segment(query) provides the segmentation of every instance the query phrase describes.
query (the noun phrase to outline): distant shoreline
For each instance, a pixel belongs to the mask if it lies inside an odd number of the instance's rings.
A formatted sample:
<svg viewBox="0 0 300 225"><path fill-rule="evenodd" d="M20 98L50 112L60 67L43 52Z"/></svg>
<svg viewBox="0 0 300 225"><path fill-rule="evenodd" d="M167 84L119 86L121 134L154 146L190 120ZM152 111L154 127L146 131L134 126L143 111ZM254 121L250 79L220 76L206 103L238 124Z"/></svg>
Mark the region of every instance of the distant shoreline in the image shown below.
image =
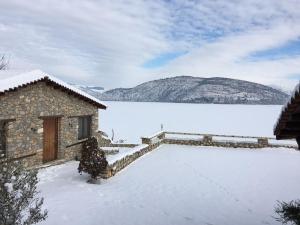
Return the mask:
<svg viewBox="0 0 300 225"><path fill-rule="evenodd" d="M101 101L106 102L124 102L128 103L132 102L137 103L165 103L182 104L189 104L206 105L204 104L211 105L254 105L261 106L259 105L273 106L271 105L278 106L282 106L285 104L268 104L246 103L206 103L188 102L180 102L158 101L141 101L119 100L104 100L100 99Z"/></svg>

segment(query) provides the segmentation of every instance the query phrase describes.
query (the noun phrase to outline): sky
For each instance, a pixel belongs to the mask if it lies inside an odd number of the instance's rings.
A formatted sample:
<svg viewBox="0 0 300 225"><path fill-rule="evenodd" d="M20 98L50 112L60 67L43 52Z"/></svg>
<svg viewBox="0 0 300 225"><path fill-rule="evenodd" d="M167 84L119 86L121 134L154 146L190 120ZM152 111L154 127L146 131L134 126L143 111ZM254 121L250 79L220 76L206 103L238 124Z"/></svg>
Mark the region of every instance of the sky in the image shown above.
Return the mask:
<svg viewBox="0 0 300 225"><path fill-rule="evenodd" d="M132 87L142 82L161 78L184 75L203 77L225 77L245 80L291 89L299 82L300 76L300 0L152 0L84 0L37 0L0 0L0 54L5 54L10 60L9 69L26 70L39 69L71 83L102 86L106 89L121 87Z"/></svg>

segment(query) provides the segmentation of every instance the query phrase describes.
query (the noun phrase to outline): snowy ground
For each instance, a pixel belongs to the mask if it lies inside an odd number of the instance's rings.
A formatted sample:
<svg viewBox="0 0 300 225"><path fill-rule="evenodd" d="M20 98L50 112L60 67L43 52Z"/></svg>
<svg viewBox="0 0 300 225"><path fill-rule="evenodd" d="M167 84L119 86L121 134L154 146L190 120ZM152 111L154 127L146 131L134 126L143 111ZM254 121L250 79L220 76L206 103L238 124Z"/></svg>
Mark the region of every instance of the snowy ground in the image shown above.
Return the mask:
<svg viewBox="0 0 300 225"><path fill-rule="evenodd" d="M41 180L39 186L45 199L45 205L49 212L49 219L41 224L55 225L59 224L118 225L138 225L142 224L169 225L198 224L211 225L228 225L279 224L272 218L276 200L289 200L298 198L300 186L299 178L300 164L300 153L294 150L280 149L262 149L256 150L168 145L163 145L158 149L147 154L132 164L114 177L105 181L100 185L92 185L84 182L89 178L85 175L81 176L76 172L78 162L70 162L63 165L47 168L40 171L39 176Z"/></svg>
<svg viewBox="0 0 300 225"><path fill-rule="evenodd" d="M115 135L115 140L122 139L130 143L140 143L140 137L150 135L160 130L163 123L163 130L185 132L208 133L234 135L257 136L273 136L273 127L277 120L282 106L274 105L227 105L205 104L192 104L170 103L148 103L126 102L104 102L108 106L107 110L100 110L100 129L104 131L111 137L113 128Z"/></svg>

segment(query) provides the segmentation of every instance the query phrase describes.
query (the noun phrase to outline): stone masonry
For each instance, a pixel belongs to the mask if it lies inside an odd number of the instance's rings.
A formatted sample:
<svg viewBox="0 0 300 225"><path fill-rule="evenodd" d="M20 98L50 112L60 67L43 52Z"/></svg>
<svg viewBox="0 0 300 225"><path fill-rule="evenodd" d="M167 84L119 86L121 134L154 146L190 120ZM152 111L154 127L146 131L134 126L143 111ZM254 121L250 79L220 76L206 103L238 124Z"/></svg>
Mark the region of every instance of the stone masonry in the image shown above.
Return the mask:
<svg viewBox="0 0 300 225"><path fill-rule="evenodd" d="M7 125L6 136L6 157L13 159L22 159L26 166L42 165L43 161L43 118L48 117L59 117L58 140L58 146L57 159L63 159L68 160L80 157L81 145L76 143L80 142L78 139L78 116L92 116L92 125L91 135L96 136L99 142L103 142L98 132L98 108L91 104L74 96L52 86L48 85L44 82L40 82L21 88L15 91L8 92L0 96L0 121L6 121Z"/></svg>

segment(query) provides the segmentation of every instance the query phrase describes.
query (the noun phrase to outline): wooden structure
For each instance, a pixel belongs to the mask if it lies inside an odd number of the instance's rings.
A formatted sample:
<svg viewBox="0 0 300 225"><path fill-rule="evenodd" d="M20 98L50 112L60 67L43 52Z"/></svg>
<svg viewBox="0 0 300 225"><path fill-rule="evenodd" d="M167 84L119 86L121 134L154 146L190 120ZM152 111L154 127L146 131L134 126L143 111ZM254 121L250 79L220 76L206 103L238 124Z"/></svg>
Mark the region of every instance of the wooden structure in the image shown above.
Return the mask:
<svg viewBox="0 0 300 225"><path fill-rule="evenodd" d="M298 85L297 85L289 100L283 107L280 115L277 122L274 127L274 136L275 134L277 140L288 139L296 139L298 145L298 149L300 149L300 86Z"/></svg>
<svg viewBox="0 0 300 225"><path fill-rule="evenodd" d="M59 131L58 126L59 118L53 117L48 117L50 118L45 118L43 121L43 129L44 133L43 138L44 136L43 145L44 148L43 153L43 161L44 163L47 162L57 159L58 145L58 133Z"/></svg>

